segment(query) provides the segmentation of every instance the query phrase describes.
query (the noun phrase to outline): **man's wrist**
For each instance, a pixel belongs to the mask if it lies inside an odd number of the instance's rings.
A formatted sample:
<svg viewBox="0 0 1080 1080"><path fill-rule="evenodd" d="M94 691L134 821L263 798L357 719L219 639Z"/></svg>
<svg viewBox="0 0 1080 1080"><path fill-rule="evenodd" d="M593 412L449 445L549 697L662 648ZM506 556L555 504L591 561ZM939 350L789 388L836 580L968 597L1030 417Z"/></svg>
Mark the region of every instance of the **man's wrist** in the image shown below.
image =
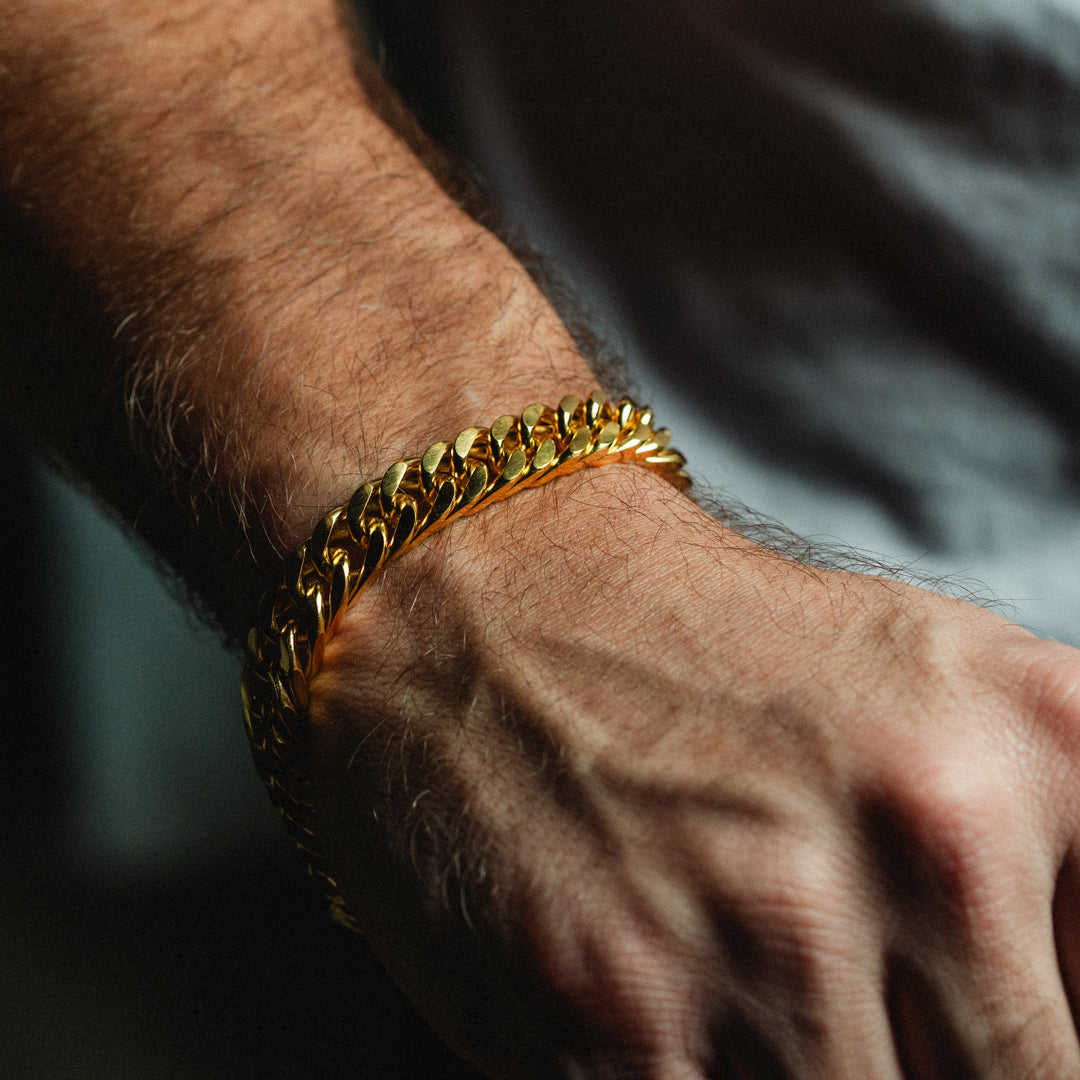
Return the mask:
<svg viewBox="0 0 1080 1080"><path fill-rule="evenodd" d="M406 667L425 653L457 618L470 634L498 639L524 606L529 608L529 623L555 626L575 613L564 605L573 592L570 584L588 577L595 596L609 588L604 576L620 564L640 566L649 561L646 553L658 533L676 533L702 546L717 546L719 536L728 537L733 549L754 547L724 529L693 501L660 476L633 464L616 464L599 468L588 468L526 491L425 539L373 577L363 596L344 614L341 631L330 640L325 657L328 667L342 654L371 661L374 675L391 650ZM506 641L518 641L517 634L508 631ZM611 593L622 595L623 581Z"/></svg>
<svg viewBox="0 0 1080 1080"><path fill-rule="evenodd" d="M498 513L492 505L591 466L612 470L624 462L649 471L682 489L688 482L681 454L669 448L670 433L654 427L653 413L626 400L613 404L597 393L588 397L566 396L555 406L531 405L518 416L503 415L488 428L467 427L456 438L434 444L422 457L394 464L378 482L364 485L347 504L327 515L309 540L287 561L283 582L267 600L247 641L248 663L244 679L245 715L257 766L280 813L298 831L297 840L328 895L339 905L337 885L322 855L307 788L310 772L305 731L311 689L321 670L326 647L361 590L400 554L470 515ZM503 544L501 555L510 555L510 546Z"/></svg>

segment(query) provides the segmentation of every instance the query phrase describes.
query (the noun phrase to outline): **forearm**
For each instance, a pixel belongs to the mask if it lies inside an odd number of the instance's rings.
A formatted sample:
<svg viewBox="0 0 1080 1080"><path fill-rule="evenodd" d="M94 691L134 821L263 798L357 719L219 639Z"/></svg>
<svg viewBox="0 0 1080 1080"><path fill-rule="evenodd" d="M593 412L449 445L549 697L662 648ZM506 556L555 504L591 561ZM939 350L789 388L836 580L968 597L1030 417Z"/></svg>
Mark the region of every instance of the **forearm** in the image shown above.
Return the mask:
<svg viewBox="0 0 1080 1080"><path fill-rule="evenodd" d="M443 192L423 164L381 116L368 73L362 82L355 73L348 34L330 0L164 4L143 0L83 0L7 7L0 15L0 156L6 201L23 228L59 257L113 332L135 430L156 470L192 520L217 522L239 551L246 539L267 568L363 479L457 429L590 384L588 369L559 320L516 260Z"/></svg>

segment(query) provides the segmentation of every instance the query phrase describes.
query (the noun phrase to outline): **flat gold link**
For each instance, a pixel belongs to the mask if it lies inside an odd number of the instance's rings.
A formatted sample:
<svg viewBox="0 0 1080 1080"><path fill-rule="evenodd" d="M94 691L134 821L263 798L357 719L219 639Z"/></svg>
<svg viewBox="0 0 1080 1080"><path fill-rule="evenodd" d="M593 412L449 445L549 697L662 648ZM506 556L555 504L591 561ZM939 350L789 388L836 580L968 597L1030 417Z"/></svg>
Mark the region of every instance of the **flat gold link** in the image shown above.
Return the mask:
<svg viewBox="0 0 1080 1080"><path fill-rule="evenodd" d="M328 896L330 907L330 917L341 926L348 930L358 933L362 933L360 922L346 910L342 896ZM333 890L337 887L335 882L324 873L317 876L330 883ZM312 873L312 877L316 877L316 873Z"/></svg>
<svg viewBox="0 0 1080 1080"><path fill-rule="evenodd" d="M459 507L464 507L478 499L488 485L488 468L482 464L474 469L471 475L459 501Z"/></svg>
<svg viewBox="0 0 1080 1080"><path fill-rule="evenodd" d="M290 673L294 699L299 710L306 712L309 706L310 698L310 690L306 674L302 667L297 667Z"/></svg>
<svg viewBox="0 0 1080 1080"><path fill-rule="evenodd" d="M500 479L505 483L511 482L519 478L525 470L527 465L527 459L523 449L517 448L510 456L501 474Z"/></svg>
<svg viewBox="0 0 1080 1080"><path fill-rule="evenodd" d="M275 754L275 747L286 747L286 756L290 756L294 746L293 729L288 721L293 710L279 709L270 719L264 719L264 729L266 736L266 754Z"/></svg>
<svg viewBox="0 0 1080 1080"><path fill-rule="evenodd" d="M278 711L295 711L296 706L292 696L292 686L282 678L280 671L270 670L270 680L275 701Z"/></svg>
<svg viewBox="0 0 1080 1080"><path fill-rule="evenodd" d="M545 412L545 406L539 403L535 403L527 407L523 412L520 419L520 425L523 437L523 442L530 442L533 432Z"/></svg>
<svg viewBox="0 0 1080 1080"><path fill-rule="evenodd" d="M412 500L421 502L426 499L428 491L421 478L420 461L414 460L409 463L400 485L398 493L399 498L404 497Z"/></svg>
<svg viewBox="0 0 1080 1080"><path fill-rule="evenodd" d="M658 450L662 451L666 450L670 443L672 435L668 429L664 428L653 431L653 437L652 441Z"/></svg>
<svg viewBox="0 0 1080 1080"><path fill-rule="evenodd" d="M336 559L333 569L329 593L329 608L327 618L328 625L332 625L344 609L349 599L348 593L350 578L350 570L348 557L343 554Z"/></svg>
<svg viewBox="0 0 1080 1080"><path fill-rule="evenodd" d="M390 543L388 557L394 555L403 548L411 541L417 522L416 504L409 500L401 507L397 525Z"/></svg>
<svg viewBox="0 0 1080 1080"><path fill-rule="evenodd" d="M667 449L659 449L654 453L647 456L645 460L648 465L662 471L670 467L681 469L685 465L685 460L680 452Z"/></svg>
<svg viewBox="0 0 1080 1080"><path fill-rule="evenodd" d="M433 524L443 518L453 505L456 498L457 490L453 481L447 479L440 486L437 496L427 519L428 524Z"/></svg>
<svg viewBox="0 0 1080 1080"><path fill-rule="evenodd" d="M458 472L464 469L466 461L480 433L480 428L470 427L461 431L455 440L453 448L453 461Z"/></svg>
<svg viewBox="0 0 1080 1080"><path fill-rule="evenodd" d="M597 437L593 447L597 450L605 451L612 447L618 439L620 432L620 425L615 421L610 421L604 425Z"/></svg>
<svg viewBox="0 0 1080 1080"><path fill-rule="evenodd" d="M315 588L307 595L308 631L309 637L315 639L320 638L324 635L326 627L326 618L325 599L321 588Z"/></svg>
<svg viewBox="0 0 1080 1080"><path fill-rule="evenodd" d="M337 892L338 886L335 880L328 874L321 870L318 870L313 867L309 869L309 874L320 888L323 889L327 898L333 901L333 894ZM354 919L349 923L342 923L359 932L359 925Z"/></svg>
<svg viewBox="0 0 1080 1080"><path fill-rule="evenodd" d="M585 413L586 423L591 426L595 424L602 411L607 404L606 396L597 390L594 390L585 403Z"/></svg>
<svg viewBox="0 0 1080 1080"><path fill-rule="evenodd" d="M299 619L294 619L292 624L296 626L296 633L294 639L294 645L296 661L296 670L307 672L311 670L311 641L303 632Z"/></svg>
<svg viewBox="0 0 1080 1080"><path fill-rule="evenodd" d="M306 545L301 545L286 556L284 575L284 586L298 602L303 602L303 586L302 582L304 561L306 554Z"/></svg>
<svg viewBox="0 0 1080 1080"><path fill-rule="evenodd" d="M575 431L568 446L560 457L560 462L583 455L589 448L592 441L592 433L589 427L581 427Z"/></svg>
<svg viewBox="0 0 1080 1080"><path fill-rule="evenodd" d="M261 599L257 613L255 626L259 631L262 638L274 639L280 631L281 627L275 623L274 613L280 596L280 590L277 592L267 591Z"/></svg>
<svg viewBox="0 0 1080 1080"><path fill-rule="evenodd" d="M312 851L316 846L316 836L313 830L300 822L294 817L284 815L286 830L292 839L299 845L307 845L307 850Z"/></svg>
<svg viewBox="0 0 1080 1080"><path fill-rule="evenodd" d="M322 852L313 846L309 846L293 837L292 838L297 851L306 859L309 868L309 875L316 879L316 875L312 872L310 868L318 862L321 862L323 858ZM295 818L282 814L287 829L289 823L295 820ZM309 809L313 810L313 806Z"/></svg>
<svg viewBox="0 0 1080 1080"><path fill-rule="evenodd" d="M242 717L246 733L253 758L257 760L259 754L265 745L265 736L257 714L255 714L245 705L242 713ZM264 770L257 765L260 777L264 776Z"/></svg>
<svg viewBox="0 0 1080 1080"><path fill-rule="evenodd" d="M358 488L347 505L346 519L350 533L355 541L367 538L363 526L364 515L376 490L376 484L369 482Z"/></svg>
<svg viewBox="0 0 1080 1080"><path fill-rule="evenodd" d="M407 461L397 461L383 475L380 485L380 498L384 512L389 512L393 506L394 497L397 493L409 464Z"/></svg>
<svg viewBox="0 0 1080 1080"><path fill-rule="evenodd" d="M283 801L313 810L313 805L305 802L300 799L288 788L283 785L276 775L271 778L273 784L281 794L277 797L279 802ZM278 809L287 820L295 823L296 819L285 814L279 804ZM280 798L284 795L284 799Z"/></svg>
<svg viewBox="0 0 1080 1080"><path fill-rule="evenodd" d="M306 555L312 562L320 573L326 573L329 569L329 562L327 554L327 545L334 526L344 510L339 507L326 515L317 526L306 546Z"/></svg>
<svg viewBox="0 0 1080 1080"><path fill-rule="evenodd" d="M278 642L279 660L280 667L283 673L289 676L296 666L296 654L295 641L297 633L297 627L290 626L283 629Z"/></svg>
<svg viewBox="0 0 1080 1080"><path fill-rule="evenodd" d="M654 471L664 476L667 481L680 490L684 490L690 486L692 482L690 475L683 467L685 460L680 453L665 452L655 455L651 455L644 460Z"/></svg>
<svg viewBox="0 0 1080 1080"><path fill-rule="evenodd" d="M275 639L285 627L293 623L296 610L303 607L307 601L307 596L310 591L321 580L316 574L310 560L305 560L304 585L305 591L302 599L299 603L284 590L279 590L275 597L270 613L269 623L266 632L268 638Z"/></svg>
<svg viewBox="0 0 1080 1080"><path fill-rule="evenodd" d="M568 435L575 414L581 405L581 399L573 395L566 395L561 399L557 412L557 423L559 432L563 435Z"/></svg>
<svg viewBox="0 0 1080 1080"><path fill-rule="evenodd" d="M277 776L282 777L281 768L288 775L282 778L286 781L286 788L294 794L303 788L305 781L305 773L303 762L297 760L296 747L291 735L283 735L282 737L269 742L264 753L264 765L273 768Z"/></svg>
<svg viewBox="0 0 1080 1080"><path fill-rule="evenodd" d="M552 464L555 458L557 450L556 446L553 440L549 439L545 439L538 448L533 458L531 469L533 473L541 472L549 468Z"/></svg>
<svg viewBox="0 0 1080 1080"><path fill-rule="evenodd" d="M622 449L633 449L637 450L642 447L648 446L652 437L652 429L645 425L638 424L628 439L622 445Z"/></svg>
<svg viewBox="0 0 1080 1080"><path fill-rule="evenodd" d="M367 550L361 574L362 580L361 584L382 564L388 543L386 524L380 521L375 524L367 536Z"/></svg>
<svg viewBox="0 0 1080 1080"><path fill-rule="evenodd" d="M511 415L502 415L490 427L490 440L497 455L501 455L508 436L517 426L517 418Z"/></svg>
<svg viewBox="0 0 1080 1080"><path fill-rule="evenodd" d="M448 449L448 444L444 442L439 442L430 446L425 452L421 460L421 482L425 490L430 490L434 486L436 474L443 461Z"/></svg>

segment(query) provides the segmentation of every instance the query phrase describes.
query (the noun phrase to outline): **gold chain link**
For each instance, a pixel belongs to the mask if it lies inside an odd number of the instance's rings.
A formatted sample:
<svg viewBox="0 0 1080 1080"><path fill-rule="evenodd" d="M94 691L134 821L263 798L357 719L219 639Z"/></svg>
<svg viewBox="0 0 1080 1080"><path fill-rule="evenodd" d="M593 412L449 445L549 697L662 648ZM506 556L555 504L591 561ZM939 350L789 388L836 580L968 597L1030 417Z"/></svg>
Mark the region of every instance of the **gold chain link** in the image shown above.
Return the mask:
<svg viewBox="0 0 1080 1080"><path fill-rule="evenodd" d="M309 780L306 717L311 681L321 668L324 647L339 618L375 571L423 537L521 488L536 486L586 465L631 461L648 467L682 489L690 484L682 455L668 447L669 432L652 428L652 412L624 399L614 406L596 391L586 401L567 395L555 409L534 403L519 416L502 416L488 428L467 428L451 443L435 443L420 457L394 463L379 480L361 486L346 505L334 509L319 524L310 539L287 558L283 583L266 594L247 640L247 661L242 680L244 715L255 766L287 828L339 919L351 923L316 836Z"/></svg>

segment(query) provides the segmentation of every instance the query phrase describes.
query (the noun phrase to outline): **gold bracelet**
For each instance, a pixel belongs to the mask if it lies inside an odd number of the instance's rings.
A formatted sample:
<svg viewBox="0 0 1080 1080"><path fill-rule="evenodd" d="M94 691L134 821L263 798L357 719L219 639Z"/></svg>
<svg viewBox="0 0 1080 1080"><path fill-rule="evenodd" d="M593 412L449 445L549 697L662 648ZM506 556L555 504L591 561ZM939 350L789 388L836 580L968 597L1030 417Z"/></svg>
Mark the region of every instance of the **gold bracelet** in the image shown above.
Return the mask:
<svg viewBox="0 0 1080 1080"><path fill-rule="evenodd" d="M534 403L518 417L502 416L487 429L468 427L450 444L437 442L420 457L397 462L379 480L362 485L346 505L333 509L287 560L282 584L266 593L247 641L247 663L241 680L245 722L256 769L277 809L339 920L351 924L316 836L309 782L306 718L310 683L321 667L324 648L340 616L378 568L423 537L521 488L536 486L586 465L632 462L644 465L682 489L690 484L682 454L668 448L669 432L652 428L653 413L624 399L614 406L596 391L586 400L565 396L556 409Z"/></svg>

